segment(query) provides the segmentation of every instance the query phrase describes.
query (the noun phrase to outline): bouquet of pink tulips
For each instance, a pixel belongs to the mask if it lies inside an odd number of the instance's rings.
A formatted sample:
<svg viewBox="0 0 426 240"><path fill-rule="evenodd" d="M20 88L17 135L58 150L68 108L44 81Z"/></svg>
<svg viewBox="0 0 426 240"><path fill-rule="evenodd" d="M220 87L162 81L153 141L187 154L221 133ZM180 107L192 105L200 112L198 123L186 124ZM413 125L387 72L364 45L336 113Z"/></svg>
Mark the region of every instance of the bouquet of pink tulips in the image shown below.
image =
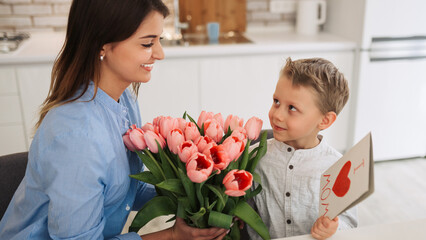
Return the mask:
<svg viewBox="0 0 426 240"><path fill-rule="evenodd" d="M246 201L261 191L260 177L253 172L258 162L266 153L266 131L261 135L259 146L249 151L250 142L258 138L262 127L262 120L255 117L250 118L243 127L243 119L230 114L224 122L222 115L203 111L200 115L197 122L185 113L182 118L165 117L161 116L139 128L133 125L122 138L129 151L135 151L149 170L130 177L155 185L158 195L151 200L139 211L131 225L129 230L136 232L155 217L173 214L172 221L177 216L183 218L191 226L199 228L205 228L212 226L231 229L225 239L240 239L240 232L237 224L232 224L236 217L242 220L252 228L264 239L270 239L269 232L259 216ZM251 188L253 181L260 183L256 189Z"/></svg>

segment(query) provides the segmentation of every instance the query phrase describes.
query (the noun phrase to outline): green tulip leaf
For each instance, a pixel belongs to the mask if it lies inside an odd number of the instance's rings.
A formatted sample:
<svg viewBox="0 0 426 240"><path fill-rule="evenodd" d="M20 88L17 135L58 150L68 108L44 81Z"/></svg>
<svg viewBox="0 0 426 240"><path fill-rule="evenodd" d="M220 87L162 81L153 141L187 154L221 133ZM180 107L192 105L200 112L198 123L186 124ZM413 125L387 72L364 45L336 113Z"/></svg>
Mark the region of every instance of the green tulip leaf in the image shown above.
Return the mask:
<svg viewBox="0 0 426 240"><path fill-rule="evenodd" d="M162 189L178 194L183 196L184 194L185 196L185 190L180 179L166 179L160 183L156 184L156 186Z"/></svg>
<svg viewBox="0 0 426 240"><path fill-rule="evenodd" d="M195 188L194 184L183 171L180 167L178 170L179 176L185 191L187 196L188 196L189 205L190 205L192 211L194 211L196 208L197 210L196 203L196 197Z"/></svg>
<svg viewBox="0 0 426 240"><path fill-rule="evenodd" d="M269 234L268 229L260 217L252 207L247 203L243 201L240 201L236 206L234 213L234 215L241 219L242 220L246 223L262 237L262 239L271 239L270 235Z"/></svg>
<svg viewBox="0 0 426 240"><path fill-rule="evenodd" d="M136 152L142 161L153 175L159 180L165 180L166 178L162 169L155 158L153 156L149 151L150 150L145 149L143 153L139 151L136 151Z"/></svg>
<svg viewBox="0 0 426 240"><path fill-rule="evenodd" d="M263 131L261 135L259 144L259 148L256 154L256 155L250 163L250 164L247 169L251 173L253 173L260 159L266 154L267 146L267 131Z"/></svg>
<svg viewBox="0 0 426 240"><path fill-rule="evenodd" d="M233 216L222 213L221 212L211 211L209 215L208 222L209 226L213 226L221 228L230 229L232 223L233 217Z"/></svg>
<svg viewBox="0 0 426 240"><path fill-rule="evenodd" d="M156 196L145 204L143 208L139 210L128 230L132 232L137 232L150 221L156 217L165 215L176 214L177 206L175 202L168 197L164 196Z"/></svg>
<svg viewBox="0 0 426 240"><path fill-rule="evenodd" d="M137 174L131 175L129 176L132 178L136 179L140 181L154 185L159 183L160 181L156 178L152 172L148 171L144 171Z"/></svg>

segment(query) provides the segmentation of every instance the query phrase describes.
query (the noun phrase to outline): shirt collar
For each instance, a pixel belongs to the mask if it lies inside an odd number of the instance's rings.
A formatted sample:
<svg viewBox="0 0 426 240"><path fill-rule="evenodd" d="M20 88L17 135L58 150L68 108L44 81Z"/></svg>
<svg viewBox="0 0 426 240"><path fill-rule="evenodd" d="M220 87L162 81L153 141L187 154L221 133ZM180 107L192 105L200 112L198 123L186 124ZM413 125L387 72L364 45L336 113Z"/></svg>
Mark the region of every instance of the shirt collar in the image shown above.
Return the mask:
<svg viewBox="0 0 426 240"><path fill-rule="evenodd" d="M277 148L278 149L283 152L300 152L304 154L305 155L312 155L316 154L322 150L326 147L326 143L322 135L319 135L317 136L320 141L320 143L316 146L312 148L308 149L299 149L295 150L294 147L291 146L283 142L275 140L275 145ZM291 151L287 151L290 147Z"/></svg>
<svg viewBox="0 0 426 240"><path fill-rule="evenodd" d="M122 99L123 95L120 96L120 101L118 102L116 101L100 88L98 87L94 101L98 101L99 102L109 109L115 114L124 118L127 118L128 108L122 103L124 102ZM90 98L86 100L88 100L92 99L95 91L95 87L93 81L91 81L85 94L86 98Z"/></svg>

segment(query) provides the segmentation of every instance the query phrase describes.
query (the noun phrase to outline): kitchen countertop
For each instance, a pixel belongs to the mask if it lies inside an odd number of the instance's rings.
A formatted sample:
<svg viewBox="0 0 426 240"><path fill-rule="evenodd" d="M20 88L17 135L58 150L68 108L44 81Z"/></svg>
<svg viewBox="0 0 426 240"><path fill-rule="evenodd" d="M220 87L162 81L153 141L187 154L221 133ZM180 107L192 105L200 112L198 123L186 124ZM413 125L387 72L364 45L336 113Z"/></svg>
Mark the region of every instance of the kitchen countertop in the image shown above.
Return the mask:
<svg viewBox="0 0 426 240"><path fill-rule="evenodd" d="M321 33L315 36L301 36L294 33L282 32L261 32L257 33L247 33L244 35L254 43L234 44L183 46L164 47L166 58L181 58L198 57L215 56L264 54L284 52L288 53L295 52L341 51L350 51L356 49L356 43L334 35L325 33ZM46 63L52 63L61 49L65 36L65 32L41 32L39 33L32 33L30 39L24 41L16 51L4 54L0 54L0 64L4 65L11 64Z"/></svg>

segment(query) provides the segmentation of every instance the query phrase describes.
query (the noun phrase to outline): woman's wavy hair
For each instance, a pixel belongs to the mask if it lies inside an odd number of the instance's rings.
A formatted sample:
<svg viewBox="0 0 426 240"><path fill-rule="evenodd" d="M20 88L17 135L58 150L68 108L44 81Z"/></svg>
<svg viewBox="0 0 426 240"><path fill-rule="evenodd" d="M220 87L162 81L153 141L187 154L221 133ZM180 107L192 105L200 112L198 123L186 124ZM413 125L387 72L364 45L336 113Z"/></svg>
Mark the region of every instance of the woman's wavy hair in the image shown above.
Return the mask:
<svg viewBox="0 0 426 240"><path fill-rule="evenodd" d="M129 38L137 29L146 17L153 11L157 11L165 17L169 16L169 11L166 5L160 0L73 0L69 14L66 35L64 44L54 64L51 75L51 82L48 95L41 107L38 121L35 126L35 130L37 130L47 113L52 109L58 106L77 100L86 92L91 81L94 82L96 96L100 75L100 52L103 46L108 43L119 42ZM140 83L132 83L132 89L137 97ZM83 86L83 91L75 97L77 90Z"/></svg>

